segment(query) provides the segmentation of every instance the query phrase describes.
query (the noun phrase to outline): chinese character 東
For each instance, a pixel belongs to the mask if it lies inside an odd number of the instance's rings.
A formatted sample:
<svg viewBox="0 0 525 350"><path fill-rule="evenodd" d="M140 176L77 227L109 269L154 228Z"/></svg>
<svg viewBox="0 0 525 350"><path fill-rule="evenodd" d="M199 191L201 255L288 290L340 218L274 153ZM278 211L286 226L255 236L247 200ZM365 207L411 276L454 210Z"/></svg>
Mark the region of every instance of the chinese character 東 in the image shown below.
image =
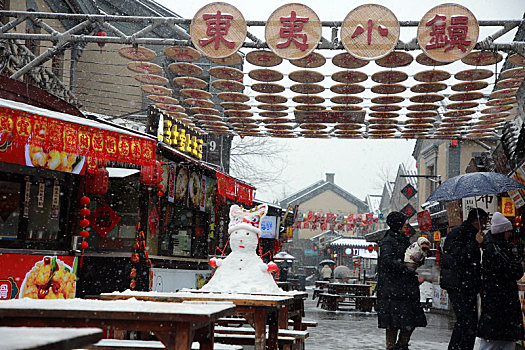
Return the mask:
<svg viewBox="0 0 525 350"><path fill-rule="evenodd" d="M234 49L235 43L225 39L224 36L228 35L228 32L231 24L231 20L233 20L233 16L228 14L223 14L218 10L216 14L204 14L203 18L206 22L207 29L205 34L212 37L208 39L200 39L199 42L200 45L205 46L214 41L214 49L218 51L221 41L230 49Z"/></svg>

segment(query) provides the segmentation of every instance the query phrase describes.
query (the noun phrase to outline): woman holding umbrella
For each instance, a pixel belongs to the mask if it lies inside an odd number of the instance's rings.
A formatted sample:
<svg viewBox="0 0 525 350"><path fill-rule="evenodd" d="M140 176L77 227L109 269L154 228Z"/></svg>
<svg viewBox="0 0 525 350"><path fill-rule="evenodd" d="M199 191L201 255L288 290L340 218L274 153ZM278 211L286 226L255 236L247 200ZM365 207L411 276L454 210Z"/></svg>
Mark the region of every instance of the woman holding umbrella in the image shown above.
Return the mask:
<svg viewBox="0 0 525 350"><path fill-rule="evenodd" d="M386 328L386 349L406 350L412 333L416 327L424 327L428 324L420 303L419 283L414 271L409 270L403 262L405 252L410 243L408 237L401 233L405 227L408 217L400 212L392 212L387 216L386 223L390 228L386 233L383 239L379 242L380 252L378 264L377 302L378 328Z"/></svg>

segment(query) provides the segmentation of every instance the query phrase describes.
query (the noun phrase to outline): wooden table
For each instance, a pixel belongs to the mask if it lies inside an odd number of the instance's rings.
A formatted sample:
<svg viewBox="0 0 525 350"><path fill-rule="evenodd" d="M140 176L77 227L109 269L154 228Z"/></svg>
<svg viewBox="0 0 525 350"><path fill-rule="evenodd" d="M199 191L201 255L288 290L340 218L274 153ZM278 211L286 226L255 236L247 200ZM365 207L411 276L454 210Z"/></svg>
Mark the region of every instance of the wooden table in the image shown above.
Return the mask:
<svg viewBox="0 0 525 350"><path fill-rule="evenodd" d="M211 293L201 292L197 291L193 292L179 292L175 293L153 292L143 292L128 291L121 293L117 292L101 294L101 298L107 300L113 300L133 298L140 300L160 301L169 302L200 301L221 301L230 302L234 304L236 308L236 313L245 317L255 331L255 350L266 350L266 327L267 315L269 319L268 343L267 345L269 350L278 350L278 332L279 326L287 323L288 317L288 308L294 304L294 297L283 295L243 294Z"/></svg>
<svg viewBox="0 0 525 350"><path fill-rule="evenodd" d="M67 350L81 348L95 343L102 338L102 330L98 328L75 328L25 327L0 327L1 348L5 350Z"/></svg>
<svg viewBox="0 0 525 350"><path fill-rule="evenodd" d="M331 294L350 294L364 296L370 296L370 285L358 284L336 283L329 283L327 286L327 292Z"/></svg>
<svg viewBox="0 0 525 350"><path fill-rule="evenodd" d="M110 301L77 299L47 300L25 299L14 299L0 302L0 326L16 326L47 327L51 326L62 327L95 327L106 329L108 326L123 330L152 331L159 340L170 350L189 350L194 339L201 344L201 349L213 350L214 323L217 319L234 314L235 308L231 302L217 303L168 303L132 300L120 300Z"/></svg>

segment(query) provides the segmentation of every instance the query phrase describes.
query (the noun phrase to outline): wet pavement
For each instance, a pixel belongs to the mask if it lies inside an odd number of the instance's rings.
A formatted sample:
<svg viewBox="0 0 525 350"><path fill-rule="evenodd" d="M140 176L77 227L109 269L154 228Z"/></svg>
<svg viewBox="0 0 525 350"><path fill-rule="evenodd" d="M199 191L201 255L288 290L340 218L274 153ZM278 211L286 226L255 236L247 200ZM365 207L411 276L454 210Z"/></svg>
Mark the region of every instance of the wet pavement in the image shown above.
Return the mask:
<svg viewBox="0 0 525 350"><path fill-rule="evenodd" d="M305 319L318 321L318 327L308 329L310 333L305 346L307 350L318 350L335 349L348 350L352 349L361 350L372 350L385 349L385 330L377 328L377 317L375 312L368 313L348 311L327 311L315 306L318 300L312 300L312 290L308 290L309 297L305 304ZM410 349L441 350L446 350L451 333L449 326L450 317L444 315L426 312L428 326L423 328L415 328L410 344Z"/></svg>

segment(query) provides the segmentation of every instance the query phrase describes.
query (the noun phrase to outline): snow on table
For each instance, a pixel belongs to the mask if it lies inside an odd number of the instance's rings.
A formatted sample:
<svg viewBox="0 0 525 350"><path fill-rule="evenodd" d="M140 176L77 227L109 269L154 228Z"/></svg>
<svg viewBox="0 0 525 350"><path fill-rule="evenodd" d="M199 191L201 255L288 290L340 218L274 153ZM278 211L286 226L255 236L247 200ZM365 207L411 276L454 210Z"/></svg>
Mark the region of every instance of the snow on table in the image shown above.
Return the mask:
<svg viewBox="0 0 525 350"><path fill-rule="evenodd" d="M58 344L65 342L70 341L74 344L76 339L76 346L80 346L89 345L95 342L102 337L102 330L98 328L58 328L44 327L40 328L26 327L0 327L0 338L2 343L1 348L4 350L15 350L30 349L45 346L56 346L59 348ZM82 341L83 338L88 341ZM90 342L88 339L92 339Z"/></svg>

